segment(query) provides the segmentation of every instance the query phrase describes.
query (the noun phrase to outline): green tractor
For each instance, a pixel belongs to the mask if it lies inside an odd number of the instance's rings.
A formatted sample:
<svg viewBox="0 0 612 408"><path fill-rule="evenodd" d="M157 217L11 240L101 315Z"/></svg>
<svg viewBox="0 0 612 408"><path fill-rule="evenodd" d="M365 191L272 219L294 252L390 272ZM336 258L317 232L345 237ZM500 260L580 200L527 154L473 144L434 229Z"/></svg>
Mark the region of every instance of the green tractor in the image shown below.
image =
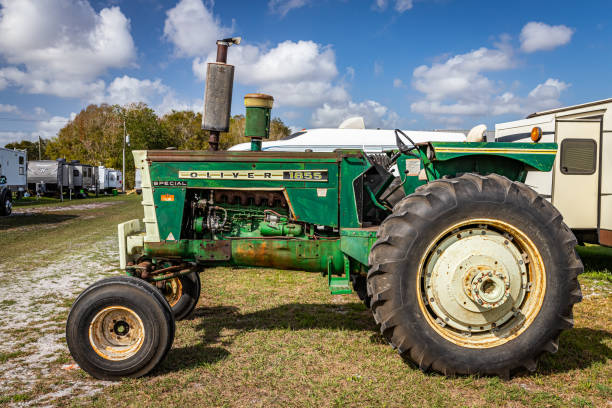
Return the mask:
<svg viewBox="0 0 612 408"><path fill-rule="evenodd" d="M545 199L523 183L528 171L551 171L558 146L551 143L413 143L400 131L396 130L397 150L370 156L360 150L343 150L327 153L260 152L261 139L268 137L272 97L252 93L246 96L246 135L252 137L252 152L158 150L133 152L137 168L141 170L144 218L119 224L120 265L128 275L104 279L88 287L74 302L67 321L67 344L76 362L93 377L104 379L143 376L155 368L172 346L176 322L192 313L200 294L200 272L215 266L253 266L319 272L327 276L331 294L350 294L354 290L372 312L382 334L399 354L425 370L433 370L447 375L466 374L510 376L520 370L536 370L537 360L544 352L556 352L561 331L573 327L572 306L582 299L577 276L584 268L575 250L576 240L557 210ZM219 40L220 62L209 64L203 128L211 130L211 147L218 143L218 133L228 125L233 67L223 62L228 46L237 39ZM395 178L389 169L397 167L401 177Z"/></svg>

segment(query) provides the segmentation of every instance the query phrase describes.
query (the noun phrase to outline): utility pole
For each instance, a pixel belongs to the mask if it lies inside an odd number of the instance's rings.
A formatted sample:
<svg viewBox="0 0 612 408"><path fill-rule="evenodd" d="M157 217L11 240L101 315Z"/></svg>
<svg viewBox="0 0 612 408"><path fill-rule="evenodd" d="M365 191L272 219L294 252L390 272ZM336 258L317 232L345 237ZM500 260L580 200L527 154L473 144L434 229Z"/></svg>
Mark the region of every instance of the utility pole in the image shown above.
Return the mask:
<svg viewBox="0 0 612 408"><path fill-rule="evenodd" d="M123 139L123 158L122 162L123 162L122 183L122 192L125 193L125 183L126 179L125 175L126 167L125 169L126 151L126 127L125 118L124 116L123 125L124 130Z"/></svg>
<svg viewBox="0 0 612 408"><path fill-rule="evenodd" d="M38 145L39 155L39 162L41 159L41 139L40 135L38 136L39 142L39 147Z"/></svg>

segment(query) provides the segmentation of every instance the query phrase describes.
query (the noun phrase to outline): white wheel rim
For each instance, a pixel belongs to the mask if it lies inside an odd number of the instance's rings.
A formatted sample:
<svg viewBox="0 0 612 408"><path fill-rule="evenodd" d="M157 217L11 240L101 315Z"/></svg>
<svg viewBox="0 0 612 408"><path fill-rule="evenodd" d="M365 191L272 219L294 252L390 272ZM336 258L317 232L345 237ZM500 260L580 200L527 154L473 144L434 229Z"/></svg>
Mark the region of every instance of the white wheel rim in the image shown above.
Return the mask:
<svg viewBox="0 0 612 408"><path fill-rule="evenodd" d="M512 225L497 220L475 219L456 224L439 235L431 244L421 262L417 279L419 291L419 305L429 324L446 339L464 347L481 348L493 347L504 343L520 335L532 322L542 306L546 286L544 264L534 243L522 232Z"/></svg>

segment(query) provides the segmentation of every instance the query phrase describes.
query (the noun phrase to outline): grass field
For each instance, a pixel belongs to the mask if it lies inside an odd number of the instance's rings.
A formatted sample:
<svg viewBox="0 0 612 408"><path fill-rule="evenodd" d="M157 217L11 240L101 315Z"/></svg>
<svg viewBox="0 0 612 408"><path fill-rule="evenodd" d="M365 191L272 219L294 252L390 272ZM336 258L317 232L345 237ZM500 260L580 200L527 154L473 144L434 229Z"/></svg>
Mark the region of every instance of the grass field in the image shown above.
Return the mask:
<svg viewBox="0 0 612 408"><path fill-rule="evenodd" d="M162 365L149 376L113 383L97 381L73 366L65 345L64 324L70 305L80 290L101 277L118 273L115 243L116 223L142 216L138 196L122 196L78 201L57 206L53 203L17 207L13 217L0 218L0 362L0 405L15 406L57 405L62 406L228 406L237 407L334 406L506 407L612 407L612 250L594 246L579 248L588 272L580 277L585 300L575 307L575 328L562 334L558 353L543 357L535 374L524 374L505 382L497 378L451 377L423 373L401 359L380 336L370 313L354 295L330 296L325 279L314 273L258 269L215 268L202 272L202 296L193 316L178 323L175 343Z"/></svg>

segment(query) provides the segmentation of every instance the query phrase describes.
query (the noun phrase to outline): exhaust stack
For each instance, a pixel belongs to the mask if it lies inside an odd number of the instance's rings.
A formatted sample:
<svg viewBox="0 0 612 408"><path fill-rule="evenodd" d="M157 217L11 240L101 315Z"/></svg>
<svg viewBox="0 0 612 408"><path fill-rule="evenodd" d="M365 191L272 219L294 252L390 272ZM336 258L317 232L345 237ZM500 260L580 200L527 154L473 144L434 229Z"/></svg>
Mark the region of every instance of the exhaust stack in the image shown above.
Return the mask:
<svg viewBox="0 0 612 408"><path fill-rule="evenodd" d="M210 131L209 146L209 150L216 151L219 149L219 133L229 131L234 71L234 66L227 64L227 55L228 47L234 44L239 44L241 40L240 36L217 41L217 52L216 63L207 63L206 86L204 101L204 108L202 124L202 129Z"/></svg>

